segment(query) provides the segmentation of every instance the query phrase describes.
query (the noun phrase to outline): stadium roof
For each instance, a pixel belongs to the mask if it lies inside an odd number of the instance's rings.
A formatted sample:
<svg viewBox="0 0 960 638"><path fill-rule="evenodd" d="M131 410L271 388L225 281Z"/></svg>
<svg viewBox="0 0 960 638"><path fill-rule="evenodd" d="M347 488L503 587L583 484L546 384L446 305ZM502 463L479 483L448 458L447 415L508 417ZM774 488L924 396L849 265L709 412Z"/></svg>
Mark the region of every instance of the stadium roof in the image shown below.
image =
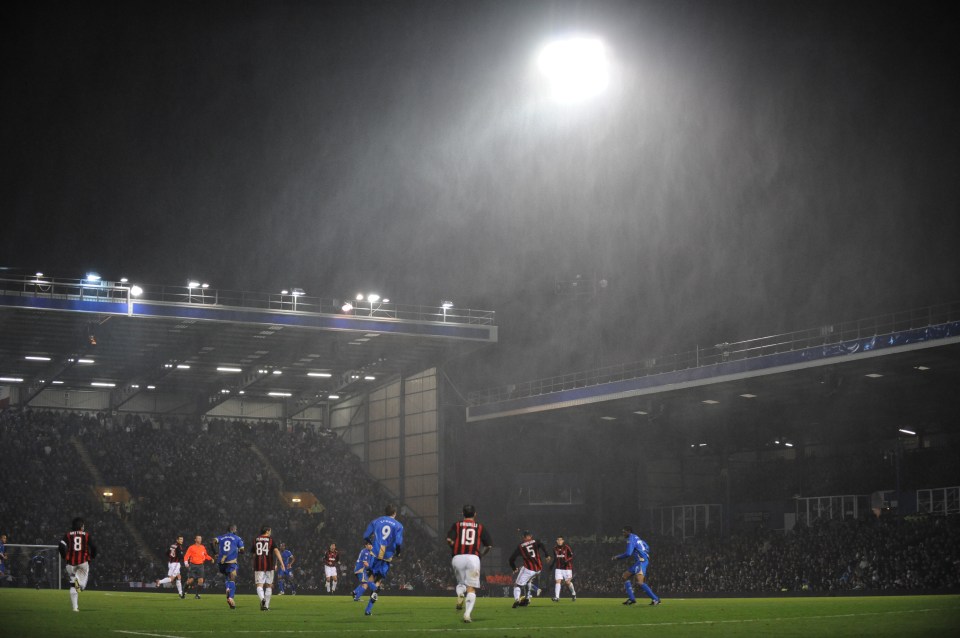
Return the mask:
<svg viewBox="0 0 960 638"><path fill-rule="evenodd" d="M516 425L605 424L635 424L639 436L648 436L665 426L687 445L734 443L755 444L757 440L804 440L809 442L877 438L912 425L929 434L952 431L958 404L956 389L960 384L960 304L948 304L914 311L737 343L724 343L680 355L647 359L636 363L553 377L470 393L467 421L479 423L500 420Z"/></svg>
<svg viewBox="0 0 960 638"><path fill-rule="evenodd" d="M210 398L200 405L214 405L225 390L266 397L272 392L325 400L333 393L347 394L377 379L415 372L497 341L495 313L449 307L407 306L382 302L353 301L353 308L345 311L338 300L313 298L304 295L240 293L196 287L136 287L128 283L29 277L0 279L0 376L20 387L28 400L49 386L71 389L110 388L113 408L149 388Z"/></svg>

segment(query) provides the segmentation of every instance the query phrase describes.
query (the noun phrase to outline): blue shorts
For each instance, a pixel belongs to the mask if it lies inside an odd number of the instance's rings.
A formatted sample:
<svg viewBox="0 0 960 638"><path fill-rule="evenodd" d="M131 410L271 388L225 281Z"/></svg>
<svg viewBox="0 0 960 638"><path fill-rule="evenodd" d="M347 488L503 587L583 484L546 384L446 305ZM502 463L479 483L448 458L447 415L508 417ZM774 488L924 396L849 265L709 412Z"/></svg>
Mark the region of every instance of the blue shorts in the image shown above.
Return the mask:
<svg viewBox="0 0 960 638"><path fill-rule="evenodd" d="M649 562L649 561L645 559L641 559L627 570L633 575L640 573L645 576Z"/></svg>
<svg viewBox="0 0 960 638"><path fill-rule="evenodd" d="M220 573L226 576L233 574L237 571L237 563L219 563L219 569Z"/></svg>
<svg viewBox="0 0 960 638"><path fill-rule="evenodd" d="M283 577L292 577L292 570L286 569L288 570L278 570L277 572L278 576Z"/></svg>
<svg viewBox="0 0 960 638"><path fill-rule="evenodd" d="M375 577L382 578L386 576L389 570L391 564L389 561L380 559L374 558L373 562L368 571L369 574Z"/></svg>

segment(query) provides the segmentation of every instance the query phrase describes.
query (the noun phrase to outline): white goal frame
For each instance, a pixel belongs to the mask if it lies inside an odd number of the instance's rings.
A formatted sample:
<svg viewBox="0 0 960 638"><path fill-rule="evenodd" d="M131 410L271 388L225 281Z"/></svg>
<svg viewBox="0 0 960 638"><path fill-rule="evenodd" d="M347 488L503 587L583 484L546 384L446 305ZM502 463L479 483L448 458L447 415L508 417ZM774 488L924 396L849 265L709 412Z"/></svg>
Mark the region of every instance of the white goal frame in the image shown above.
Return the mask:
<svg viewBox="0 0 960 638"><path fill-rule="evenodd" d="M8 543L4 545L7 548L25 548L27 554L32 554L32 549L48 549L55 550L55 554L57 558L57 590L62 589L63 569L63 561L59 551L59 545L18 544ZM8 569L10 564L9 552L7 561Z"/></svg>

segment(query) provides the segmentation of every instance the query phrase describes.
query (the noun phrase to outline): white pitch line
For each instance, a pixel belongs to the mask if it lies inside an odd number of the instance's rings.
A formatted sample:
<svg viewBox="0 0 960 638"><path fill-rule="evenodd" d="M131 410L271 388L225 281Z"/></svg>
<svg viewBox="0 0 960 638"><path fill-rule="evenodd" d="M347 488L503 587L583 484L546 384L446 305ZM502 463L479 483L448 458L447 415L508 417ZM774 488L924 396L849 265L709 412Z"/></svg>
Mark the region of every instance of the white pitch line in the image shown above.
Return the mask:
<svg viewBox="0 0 960 638"><path fill-rule="evenodd" d="M527 628L513 626L505 627L464 627L462 623L458 627L438 628L404 628L394 627L387 629L344 629L345 632L366 634L389 633L435 633L458 632L518 631L571 630L604 629L699 625L795 621L799 620L845 618L949 611L958 608L925 608L919 609L825 615L815 615L742 619L652 622L648 623L542 626ZM200 630L183 632L193 634L207 633L260 634L274 635L283 634L318 634L333 630L330 626L311 630ZM148 636L159 636L163 638L185 638L160 634L114 630L121 633L130 633Z"/></svg>
<svg viewBox="0 0 960 638"><path fill-rule="evenodd" d="M121 630L113 630L113 632L118 633L135 635L142 636L146 636L160 638L186 638L182 636L178 636L167 634L151 633L139 631Z"/></svg>

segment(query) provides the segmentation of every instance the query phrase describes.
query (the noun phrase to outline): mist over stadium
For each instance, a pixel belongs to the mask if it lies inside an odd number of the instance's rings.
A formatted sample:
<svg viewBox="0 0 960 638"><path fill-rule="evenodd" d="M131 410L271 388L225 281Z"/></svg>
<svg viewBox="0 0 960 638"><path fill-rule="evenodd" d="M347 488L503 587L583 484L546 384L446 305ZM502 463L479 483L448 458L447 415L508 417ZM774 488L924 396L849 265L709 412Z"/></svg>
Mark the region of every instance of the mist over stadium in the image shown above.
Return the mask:
<svg viewBox="0 0 960 638"><path fill-rule="evenodd" d="M509 558L527 529L548 547L562 535L577 553L573 578L582 599L624 596L618 555L625 524L653 547L647 583L663 598L955 594L960 586L960 402L960 202L956 19L927 4L809 2L400 0L393 2L38 3L18 6L4 28L3 230L0 234L0 507L0 532L7 535L0 609L21 610L3 588L68 589L55 546L77 515L98 542L89 589L160 596L166 549L176 536L213 538L233 523L248 543L265 524L297 554L297 593L328 595L323 556L332 542L342 550L340 597L353 589L352 565L367 524L393 502L406 531L405 554L386 578L380 610L404 596L455 596L446 533L471 503L494 540L482 563L482 597L514 597ZM224 581L215 575L204 590L220 612ZM237 582L242 595L254 593L246 557ZM546 566L539 578L549 604L555 580ZM955 598L939 621L957 627ZM494 614L495 601L480 601L475 616Z"/></svg>

